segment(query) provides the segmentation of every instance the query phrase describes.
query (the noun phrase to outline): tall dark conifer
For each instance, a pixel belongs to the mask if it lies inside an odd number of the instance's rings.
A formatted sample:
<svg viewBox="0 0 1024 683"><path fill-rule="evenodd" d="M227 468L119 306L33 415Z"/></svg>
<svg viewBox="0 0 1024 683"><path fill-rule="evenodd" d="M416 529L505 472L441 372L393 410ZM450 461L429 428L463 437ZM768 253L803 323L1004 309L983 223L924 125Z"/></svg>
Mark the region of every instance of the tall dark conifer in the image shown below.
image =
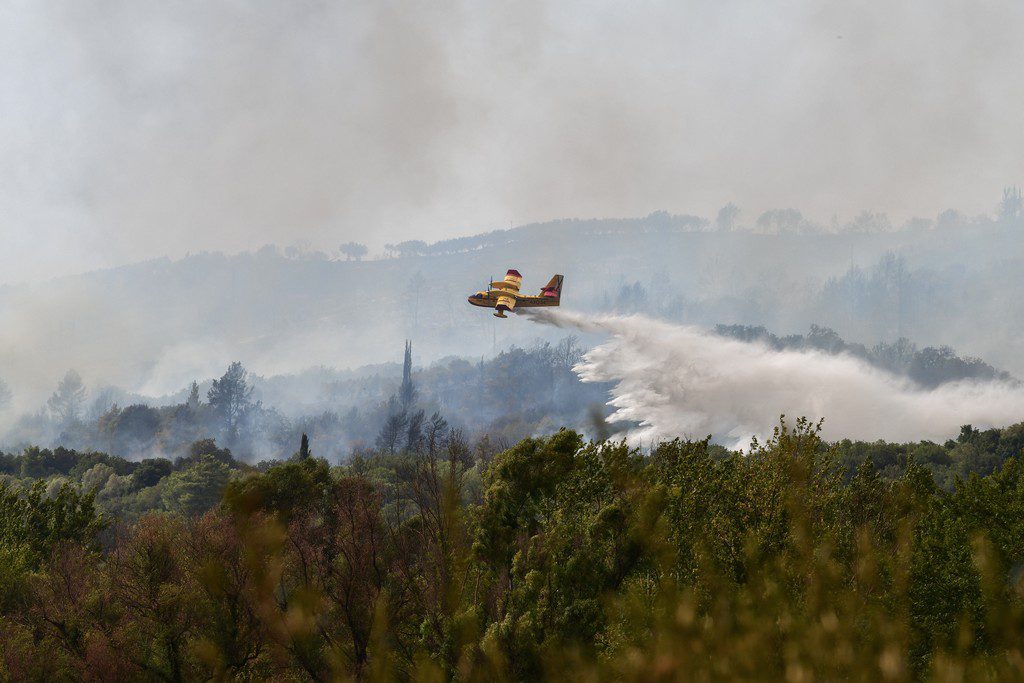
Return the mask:
<svg viewBox="0 0 1024 683"><path fill-rule="evenodd" d="M403 379L399 394L399 398L403 411L408 412L412 407L415 401L416 395L416 391L411 379L412 359L412 348L411 341L407 340L405 346L403 373Z"/></svg>

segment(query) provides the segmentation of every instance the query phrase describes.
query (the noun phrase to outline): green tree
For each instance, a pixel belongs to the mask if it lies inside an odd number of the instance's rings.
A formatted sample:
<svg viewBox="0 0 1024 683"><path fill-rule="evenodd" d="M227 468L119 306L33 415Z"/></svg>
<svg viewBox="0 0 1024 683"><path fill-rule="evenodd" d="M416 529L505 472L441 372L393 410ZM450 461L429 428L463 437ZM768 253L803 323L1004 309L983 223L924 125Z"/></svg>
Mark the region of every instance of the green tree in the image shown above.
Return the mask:
<svg viewBox="0 0 1024 683"><path fill-rule="evenodd" d="M60 381L56 390L47 401L47 405L56 417L63 425L77 420L85 400L86 390L81 377L74 369L68 371Z"/></svg>
<svg viewBox="0 0 1024 683"><path fill-rule="evenodd" d="M197 649L190 645L197 640L202 612L195 567L190 566L186 542L190 530L185 520L176 517L152 514L144 517L129 529L108 557L109 604L123 607L121 614L103 615L99 632L107 636L111 649L121 655L135 672L130 678L145 680L174 681L197 680Z"/></svg>
<svg viewBox="0 0 1024 683"><path fill-rule="evenodd" d="M14 492L0 482L0 610L24 594L22 584L30 570L38 569L59 543L69 542L88 548L95 548L97 534L106 526L106 522L96 509L92 492L82 492L68 483L62 484L54 496L47 496L45 481L37 481L24 493Z"/></svg>
<svg viewBox="0 0 1024 683"><path fill-rule="evenodd" d="M173 467L172 463L168 460L163 458L150 458L140 462L138 466L132 474L133 486L136 490L153 486L157 484L165 477L171 474Z"/></svg>
<svg viewBox="0 0 1024 683"><path fill-rule="evenodd" d="M359 260L369 252L366 246L362 244L354 242L343 243L339 248L339 251L346 256L348 260Z"/></svg>
<svg viewBox="0 0 1024 683"><path fill-rule="evenodd" d="M248 375L241 363L236 361L231 364L223 376L219 380L214 380L207 396L210 407L221 421L222 430L232 444L237 439L240 423L252 407L251 396L254 388L248 383Z"/></svg>
<svg viewBox="0 0 1024 683"><path fill-rule="evenodd" d="M230 478L230 469L226 464L209 455L202 455L187 468L173 473L164 482L161 497L166 509L188 515L193 515L203 513L217 505Z"/></svg>
<svg viewBox="0 0 1024 683"><path fill-rule="evenodd" d="M113 468L103 463L98 463L91 468L82 475L82 485L85 490L97 492L103 488L114 473Z"/></svg>
<svg viewBox="0 0 1024 683"><path fill-rule="evenodd" d="M121 409L104 422L104 428L110 438L110 451L114 454L137 457L153 447L162 424L161 416L159 411L145 404L134 404Z"/></svg>
<svg viewBox="0 0 1024 683"><path fill-rule="evenodd" d="M308 457L274 465L263 473L257 473L229 482L223 494L228 508L234 512L249 515L257 512L275 515L287 522L296 512L317 510L323 513L332 480L329 467L323 459Z"/></svg>
<svg viewBox="0 0 1024 683"><path fill-rule="evenodd" d="M1003 191L1003 197L997 209L999 219L1006 222L1012 222L1018 220L1024 213L1024 197L1020 187L1006 187Z"/></svg>
<svg viewBox="0 0 1024 683"><path fill-rule="evenodd" d="M391 412L387 416L377 438L377 447L390 454L394 454L402 441L403 436L407 436L408 432L409 418L407 413L392 406Z"/></svg>
<svg viewBox="0 0 1024 683"><path fill-rule="evenodd" d="M198 383L194 381L190 384L189 394L185 403L188 408L195 410L200 406L201 402Z"/></svg>
<svg viewBox="0 0 1024 683"><path fill-rule="evenodd" d="M727 232L735 230L740 211L738 206L731 202L720 208L717 214L715 225L717 230L723 232Z"/></svg>
<svg viewBox="0 0 1024 683"><path fill-rule="evenodd" d="M230 466L234 464L235 460L229 448L219 448L214 439L206 438L195 441L189 445L187 457L179 460L178 465L181 466L193 463L197 461L203 456L209 456L218 461Z"/></svg>

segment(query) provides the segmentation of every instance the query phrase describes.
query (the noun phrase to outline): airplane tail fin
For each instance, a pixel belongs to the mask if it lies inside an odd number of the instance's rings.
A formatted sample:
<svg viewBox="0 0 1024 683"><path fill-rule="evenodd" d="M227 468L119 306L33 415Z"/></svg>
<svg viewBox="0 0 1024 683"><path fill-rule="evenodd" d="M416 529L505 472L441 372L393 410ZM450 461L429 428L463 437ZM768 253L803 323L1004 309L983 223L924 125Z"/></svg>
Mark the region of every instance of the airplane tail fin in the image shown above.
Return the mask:
<svg viewBox="0 0 1024 683"><path fill-rule="evenodd" d="M557 299L560 299L564 277L559 274L554 275L546 286L541 289L541 296L548 297L553 297Z"/></svg>

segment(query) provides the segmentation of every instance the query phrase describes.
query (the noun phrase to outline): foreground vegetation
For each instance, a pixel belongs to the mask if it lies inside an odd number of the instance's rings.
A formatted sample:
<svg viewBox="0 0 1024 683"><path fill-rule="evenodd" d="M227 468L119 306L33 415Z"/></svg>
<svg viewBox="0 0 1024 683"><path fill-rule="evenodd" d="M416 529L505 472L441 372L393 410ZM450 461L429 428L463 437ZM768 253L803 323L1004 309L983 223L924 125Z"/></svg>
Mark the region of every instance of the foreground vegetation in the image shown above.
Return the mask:
<svg viewBox="0 0 1024 683"><path fill-rule="evenodd" d="M260 468L241 466L207 443L159 478L150 464L131 464L118 485L137 488L147 476L166 488L150 510L125 515L73 480L13 478L0 491L0 677L9 679L196 680L209 678L487 680L576 679L677 680L708 679L1019 679L1024 673L1021 562L1024 556L1024 478L1017 451L988 476L972 474L944 489L913 455L880 474L869 451L852 473L844 465L854 444L822 444L816 426L801 420L740 456L702 441L674 441L643 455L621 443L586 443L573 431L526 440L496 455L436 423L413 451L368 453L333 469L305 444L287 461ZM225 466L216 491L189 488L217 464ZM965 445L987 433L966 428L961 436ZM40 462L38 453L19 461L23 473Z"/></svg>

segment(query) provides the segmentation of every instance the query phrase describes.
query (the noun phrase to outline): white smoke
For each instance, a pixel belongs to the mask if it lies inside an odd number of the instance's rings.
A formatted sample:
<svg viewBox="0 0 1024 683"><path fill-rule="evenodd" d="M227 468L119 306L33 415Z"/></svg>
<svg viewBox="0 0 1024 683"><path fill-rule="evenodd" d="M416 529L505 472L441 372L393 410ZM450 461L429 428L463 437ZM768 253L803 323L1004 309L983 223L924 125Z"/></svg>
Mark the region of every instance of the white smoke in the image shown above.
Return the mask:
<svg viewBox="0 0 1024 683"><path fill-rule="evenodd" d="M796 207L822 222L837 212L844 221L866 208L888 211L895 221L956 206L970 215L991 209L989 197L1007 183L1020 182L1024 129L1017 118L1024 104L1024 55L1021 0L865 0L860 2L705 0L626 3L611 0L402 2L309 0L249 2L238 0L8 0L0 5L0 213L3 217L0 282L14 282L126 262L211 249L235 251L305 240L325 250L354 239L377 251L387 242L440 239L501 226L563 217L643 215L655 209L708 215L730 200L739 203L748 222L765 209Z"/></svg>
<svg viewBox="0 0 1024 683"><path fill-rule="evenodd" d="M921 390L911 382L875 368L855 357L804 350L775 350L763 344L746 342L718 336L696 327L677 325L640 316L588 316L567 311L530 311L530 317L538 322L610 335L611 339L588 352L575 370L584 382L614 382L609 403L615 410L608 422L631 421L640 425L626 436L633 442L649 443L678 436L701 437L709 434L731 445L745 445L751 436L768 433L782 414L792 417L824 418L823 434L826 438L883 439L895 441L944 440L956 434L960 425L1001 426L1024 420L1024 388L1007 382L961 382L944 384L934 390Z"/></svg>

